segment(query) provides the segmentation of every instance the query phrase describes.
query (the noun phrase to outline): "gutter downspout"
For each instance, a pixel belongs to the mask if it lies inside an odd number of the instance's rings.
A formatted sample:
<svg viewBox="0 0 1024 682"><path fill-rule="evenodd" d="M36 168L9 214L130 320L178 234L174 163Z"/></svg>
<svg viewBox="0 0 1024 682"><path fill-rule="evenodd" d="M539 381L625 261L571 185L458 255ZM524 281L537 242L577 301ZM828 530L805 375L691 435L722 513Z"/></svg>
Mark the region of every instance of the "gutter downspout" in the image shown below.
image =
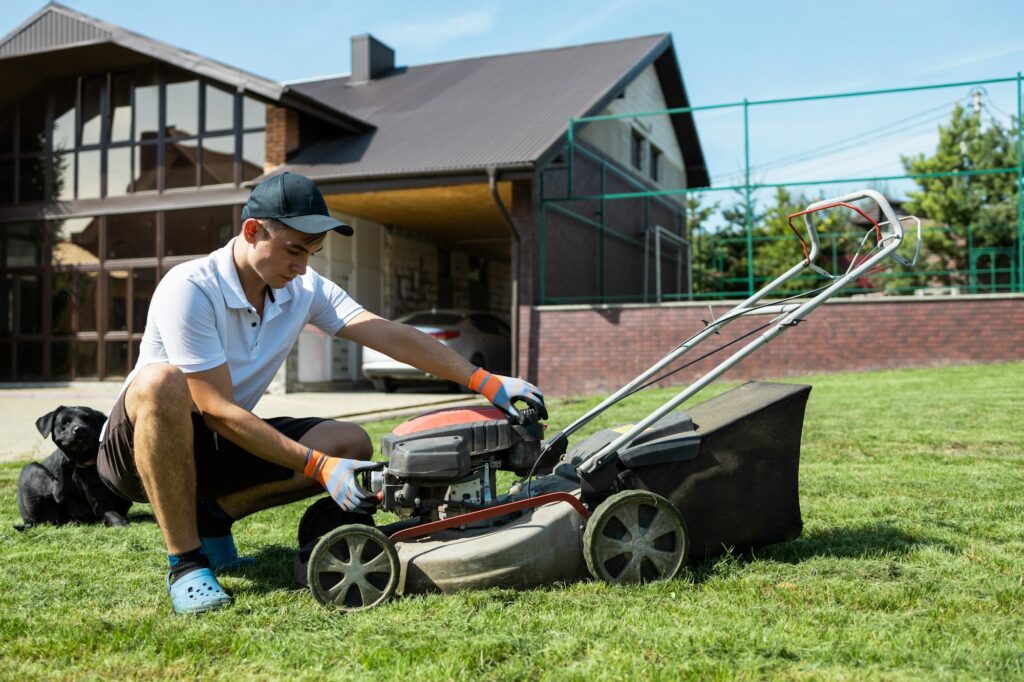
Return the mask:
<svg viewBox="0 0 1024 682"><path fill-rule="evenodd" d="M512 346L511 351L511 376L519 376L519 300L518 292L521 237L508 210L499 194L497 186L497 170L495 166L488 166L486 169L491 195L498 209L504 218L513 239L511 259L512 286L511 295L512 302L511 329Z"/></svg>

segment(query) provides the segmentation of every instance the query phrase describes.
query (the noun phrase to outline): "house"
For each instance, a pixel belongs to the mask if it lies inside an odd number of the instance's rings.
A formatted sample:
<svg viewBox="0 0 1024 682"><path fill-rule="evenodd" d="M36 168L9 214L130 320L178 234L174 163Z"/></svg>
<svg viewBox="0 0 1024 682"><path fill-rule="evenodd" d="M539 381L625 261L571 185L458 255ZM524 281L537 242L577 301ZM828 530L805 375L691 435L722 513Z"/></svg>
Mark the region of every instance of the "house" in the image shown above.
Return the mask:
<svg viewBox="0 0 1024 682"><path fill-rule="evenodd" d="M664 35L407 67L398 66L392 49L369 35L352 37L352 74L290 83L273 82L50 2L0 41L0 380L119 379L134 365L153 288L168 268L216 249L239 230L239 212L254 181L284 171L303 173L317 181L331 210L356 228L352 239L331 235L311 266L340 284L369 309L389 318L419 308L456 306L493 311L510 320L515 370L528 377L531 365L530 321L538 304L558 301L643 300L658 271L667 290L685 294L687 261L666 253L662 268L652 268L651 229L686 238L684 202L671 197L604 199L604 195L708 185L708 174L691 114L614 117L573 126L571 145L569 118L686 108L688 101L670 35ZM358 347L309 329L280 378L287 387L360 380Z"/></svg>

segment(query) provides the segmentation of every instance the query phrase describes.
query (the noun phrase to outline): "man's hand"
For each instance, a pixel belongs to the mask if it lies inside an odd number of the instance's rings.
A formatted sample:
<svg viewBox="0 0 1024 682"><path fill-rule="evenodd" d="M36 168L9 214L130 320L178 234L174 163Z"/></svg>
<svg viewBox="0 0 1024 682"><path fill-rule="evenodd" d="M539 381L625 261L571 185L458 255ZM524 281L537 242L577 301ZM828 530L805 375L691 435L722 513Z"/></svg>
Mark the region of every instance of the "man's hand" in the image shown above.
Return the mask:
<svg viewBox="0 0 1024 682"><path fill-rule="evenodd" d="M537 410L541 419L548 418L543 396L539 389L528 382L515 378L492 374L481 368L477 368L470 378L468 386L472 390L482 395L512 418L521 424L523 415L512 404L512 400L522 400L531 407Z"/></svg>
<svg viewBox="0 0 1024 682"><path fill-rule="evenodd" d="M322 485L344 512L372 512L376 506L377 499L372 493L363 489L358 483L357 474L362 471L379 468L381 463L332 457L310 448L307 457L304 474Z"/></svg>

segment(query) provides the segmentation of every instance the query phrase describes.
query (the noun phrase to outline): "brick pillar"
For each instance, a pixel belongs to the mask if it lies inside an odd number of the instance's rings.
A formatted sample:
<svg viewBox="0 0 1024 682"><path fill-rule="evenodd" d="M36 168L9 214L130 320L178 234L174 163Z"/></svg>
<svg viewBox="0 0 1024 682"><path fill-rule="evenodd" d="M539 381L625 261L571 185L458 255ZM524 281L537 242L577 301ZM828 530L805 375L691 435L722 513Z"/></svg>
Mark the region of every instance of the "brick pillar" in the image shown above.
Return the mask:
<svg viewBox="0 0 1024 682"><path fill-rule="evenodd" d="M287 155L299 146L299 117L297 112L291 109L267 104L266 111L265 152L264 171L265 173L286 162Z"/></svg>

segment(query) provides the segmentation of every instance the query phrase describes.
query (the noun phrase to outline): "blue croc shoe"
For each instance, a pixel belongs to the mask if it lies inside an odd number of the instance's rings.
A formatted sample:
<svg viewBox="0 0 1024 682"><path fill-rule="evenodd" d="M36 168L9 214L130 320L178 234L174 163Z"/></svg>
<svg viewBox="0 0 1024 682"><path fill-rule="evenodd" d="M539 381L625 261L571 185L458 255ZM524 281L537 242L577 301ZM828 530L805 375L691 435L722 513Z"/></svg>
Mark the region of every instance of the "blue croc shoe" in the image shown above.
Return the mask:
<svg viewBox="0 0 1024 682"><path fill-rule="evenodd" d="M205 555L212 569L218 572L232 570L255 564L256 560L251 557L240 557L238 553L232 534L219 537L201 537L201 543L200 552Z"/></svg>
<svg viewBox="0 0 1024 682"><path fill-rule="evenodd" d="M174 611L179 614L198 614L222 608L228 606L232 603L232 598L222 589L212 571L208 568L202 568L187 573L173 583L170 582L170 573L167 578L168 590Z"/></svg>

